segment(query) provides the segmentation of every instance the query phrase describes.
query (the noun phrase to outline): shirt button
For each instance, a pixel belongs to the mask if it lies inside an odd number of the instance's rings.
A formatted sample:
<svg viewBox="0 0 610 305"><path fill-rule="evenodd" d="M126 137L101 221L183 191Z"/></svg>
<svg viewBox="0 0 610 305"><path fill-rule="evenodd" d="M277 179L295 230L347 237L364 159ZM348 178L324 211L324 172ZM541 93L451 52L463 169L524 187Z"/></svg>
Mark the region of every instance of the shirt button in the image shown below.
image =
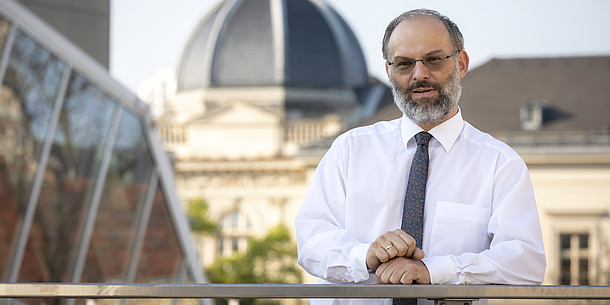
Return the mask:
<svg viewBox="0 0 610 305"><path fill-rule="evenodd" d="M346 282L348 282L347 278L342 278L341 281L345 283Z"/></svg>
<svg viewBox="0 0 610 305"><path fill-rule="evenodd" d="M366 278L368 275L368 273L364 272L363 271L362 276Z"/></svg>

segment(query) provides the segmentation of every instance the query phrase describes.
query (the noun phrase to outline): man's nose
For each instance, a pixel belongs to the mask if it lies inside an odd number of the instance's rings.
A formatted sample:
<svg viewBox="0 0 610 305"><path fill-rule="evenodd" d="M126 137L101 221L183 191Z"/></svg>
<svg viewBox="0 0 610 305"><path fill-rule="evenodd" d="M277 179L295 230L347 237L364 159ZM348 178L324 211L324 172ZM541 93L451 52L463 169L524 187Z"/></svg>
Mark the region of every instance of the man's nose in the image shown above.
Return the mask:
<svg viewBox="0 0 610 305"><path fill-rule="evenodd" d="M421 61L417 61L419 62L416 62L414 67L413 69L412 76L413 80L417 81L418 80L428 80L430 75L430 72Z"/></svg>

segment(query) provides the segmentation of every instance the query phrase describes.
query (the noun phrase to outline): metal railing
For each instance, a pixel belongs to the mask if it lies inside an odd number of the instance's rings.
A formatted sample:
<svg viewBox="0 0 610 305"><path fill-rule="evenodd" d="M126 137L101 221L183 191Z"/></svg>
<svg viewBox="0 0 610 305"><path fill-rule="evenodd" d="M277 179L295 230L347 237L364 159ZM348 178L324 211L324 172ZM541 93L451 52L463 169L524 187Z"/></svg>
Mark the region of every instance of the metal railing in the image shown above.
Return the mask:
<svg viewBox="0 0 610 305"><path fill-rule="evenodd" d="M553 286L549 285L533 286L477 285L318 285L302 284L298 285L288 284L128 284L18 283L0 283L0 298L49 298L72 299L211 299L216 298L233 299L250 298L273 299L330 298L422 298L434 300L436 305L471 304L473 300L484 299L593 300L610 300L610 286Z"/></svg>

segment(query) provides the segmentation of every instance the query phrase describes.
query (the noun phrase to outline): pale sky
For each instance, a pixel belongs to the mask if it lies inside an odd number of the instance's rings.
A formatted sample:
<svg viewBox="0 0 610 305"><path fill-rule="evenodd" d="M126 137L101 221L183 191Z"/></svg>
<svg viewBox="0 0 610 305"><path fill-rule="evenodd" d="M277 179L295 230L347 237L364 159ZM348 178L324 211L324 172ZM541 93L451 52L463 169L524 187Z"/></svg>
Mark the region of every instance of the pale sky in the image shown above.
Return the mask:
<svg viewBox="0 0 610 305"><path fill-rule="evenodd" d="M370 74L385 81L381 51L381 41L385 28L390 21L404 11L415 8L431 8L443 13L458 24L465 38L465 47L470 56L472 69L493 58L548 57L603 55L610 56L610 0L510 0L500 1L482 0L325 0L346 20L359 40L365 56ZM110 73L135 94L140 82L154 75L156 71L167 68L177 68L185 45L197 25L220 0L111 0L111 28Z"/></svg>

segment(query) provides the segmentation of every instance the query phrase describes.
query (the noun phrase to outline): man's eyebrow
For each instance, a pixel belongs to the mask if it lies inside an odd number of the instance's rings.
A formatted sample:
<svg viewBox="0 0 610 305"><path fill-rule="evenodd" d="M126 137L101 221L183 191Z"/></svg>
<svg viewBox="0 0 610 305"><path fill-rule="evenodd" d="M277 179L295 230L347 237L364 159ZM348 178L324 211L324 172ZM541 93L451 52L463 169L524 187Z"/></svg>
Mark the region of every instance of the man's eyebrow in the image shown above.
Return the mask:
<svg viewBox="0 0 610 305"><path fill-rule="evenodd" d="M394 61L398 59L399 60L412 60L414 59L409 57L403 56L397 56L393 58Z"/></svg>
<svg viewBox="0 0 610 305"><path fill-rule="evenodd" d="M427 53L422 57L425 57L438 54L438 53L442 53L445 51L442 49L439 49L431 51ZM399 59L404 60L414 60L413 58L405 56L395 56L393 60Z"/></svg>
<svg viewBox="0 0 610 305"><path fill-rule="evenodd" d="M444 50L442 49L436 49L438 50L434 50L427 53L426 54L425 56L435 55L435 54L444 52Z"/></svg>

